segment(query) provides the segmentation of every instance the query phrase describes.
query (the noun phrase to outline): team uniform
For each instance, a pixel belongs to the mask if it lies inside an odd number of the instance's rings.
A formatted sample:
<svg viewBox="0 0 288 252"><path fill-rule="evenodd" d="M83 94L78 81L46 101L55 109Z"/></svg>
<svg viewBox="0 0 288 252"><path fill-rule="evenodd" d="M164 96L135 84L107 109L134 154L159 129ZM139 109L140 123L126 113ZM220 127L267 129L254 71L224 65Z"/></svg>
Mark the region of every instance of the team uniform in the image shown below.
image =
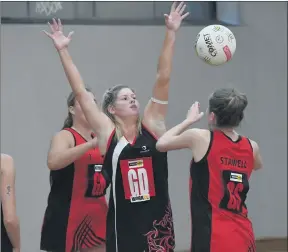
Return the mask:
<svg viewBox="0 0 288 252"><path fill-rule="evenodd" d="M209 148L203 159L196 163L192 159L190 170L190 189L192 224L192 235L191 252L255 252L255 242L252 224L247 216L248 212L245 202L249 188L249 179L254 167L253 149L248 138L239 136L238 140L234 142L220 130L211 131L211 136Z"/></svg>
<svg viewBox="0 0 288 252"><path fill-rule="evenodd" d="M4 252L11 252L13 251L13 247L7 233L4 223L4 219L3 215L2 204L1 205L1 251Z"/></svg>
<svg viewBox="0 0 288 252"><path fill-rule="evenodd" d="M41 250L63 252L72 252L77 251L82 248L87 248L96 247L105 243L107 210L108 206L105 197L106 190L109 184L108 176L102 168L103 159L97 147L88 151L80 158L70 165L62 169L50 172L50 178L51 190L48 199L48 205L45 213L41 237ZM86 140L76 131L70 128L63 129L71 132L75 141L75 146L86 143Z"/></svg>
<svg viewBox="0 0 288 252"><path fill-rule="evenodd" d="M112 134L108 143L107 152L104 161L104 169L106 169L112 179L107 222L107 227L106 244L107 252L164 252L170 252L174 251L175 242L172 215L168 190L168 176L167 153L161 153L156 150L156 138L142 124L142 131L131 145L124 136L118 141L115 135L115 129Z"/></svg>

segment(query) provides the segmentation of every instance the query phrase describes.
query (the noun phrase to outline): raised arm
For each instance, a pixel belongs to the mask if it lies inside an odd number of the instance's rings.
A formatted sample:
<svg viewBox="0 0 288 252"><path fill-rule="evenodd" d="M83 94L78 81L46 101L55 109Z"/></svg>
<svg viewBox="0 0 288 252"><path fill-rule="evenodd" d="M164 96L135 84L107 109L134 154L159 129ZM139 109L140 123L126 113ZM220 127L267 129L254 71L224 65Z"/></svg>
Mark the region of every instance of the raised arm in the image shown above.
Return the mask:
<svg viewBox="0 0 288 252"><path fill-rule="evenodd" d="M97 137L83 144L74 147L75 143L74 142L74 138L70 132L65 130L62 130L55 135L52 139L48 155L47 162L48 168L51 170L57 170L62 169L69 165L86 153L89 150L97 146Z"/></svg>
<svg viewBox="0 0 288 252"><path fill-rule="evenodd" d="M80 104L84 114L87 120L94 131L97 135L99 139L103 140L103 138L107 138L110 134L114 128L114 126L110 120L101 110L98 106L95 106L95 102L88 93L85 88L85 86L81 76L76 66L73 62L67 48L69 43L70 43L73 32L70 32L67 37L63 33L63 27L59 18L57 23L54 18L52 26L48 23L51 29L51 33L44 31L48 37L52 39L55 46L58 52L66 75L72 89L75 94L76 98ZM102 144L105 145L105 143Z"/></svg>
<svg viewBox="0 0 288 252"><path fill-rule="evenodd" d="M14 163L12 157L8 155L1 154L1 197L3 213L3 221L10 240L15 252L20 250L20 227L18 218L16 212L16 206L15 183L15 172Z"/></svg>
<svg viewBox="0 0 288 252"><path fill-rule="evenodd" d="M182 1L176 8L176 2L173 4L169 15L165 14L166 30L165 37L161 53L159 58L157 71L156 82L153 89L153 95L151 99L147 105L144 112L143 122L158 138L166 131L165 120L167 110L169 89L170 79L172 68L172 61L174 52L174 48L176 36L176 33L180 26L182 21L190 13L183 14L186 6Z"/></svg>

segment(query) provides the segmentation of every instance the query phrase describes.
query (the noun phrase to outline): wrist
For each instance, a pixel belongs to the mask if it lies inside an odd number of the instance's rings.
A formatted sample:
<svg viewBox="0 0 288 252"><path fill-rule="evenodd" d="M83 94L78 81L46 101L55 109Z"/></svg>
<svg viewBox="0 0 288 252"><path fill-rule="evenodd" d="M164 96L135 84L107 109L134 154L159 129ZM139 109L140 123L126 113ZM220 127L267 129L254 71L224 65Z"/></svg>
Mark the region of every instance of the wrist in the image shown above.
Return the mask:
<svg viewBox="0 0 288 252"><path fill-rule="evenodd" d="M184 126L188 127L194 123L194 121L189 119L186 119L182 122Z"/></svg>
<svg viewBox="0 0 288 252"><path fill-rule="evenodd" d="M166 36L170 38L171 39L175 39L176 37L176 31L166 28Z"/></svg>
<svg viewBox="0 0 288 252"><path fill-rule="evenodd" d="M60 54L64 53L64 54L68 52L67 47L65 47L61 49L57 49L58 53Z"/></svg>

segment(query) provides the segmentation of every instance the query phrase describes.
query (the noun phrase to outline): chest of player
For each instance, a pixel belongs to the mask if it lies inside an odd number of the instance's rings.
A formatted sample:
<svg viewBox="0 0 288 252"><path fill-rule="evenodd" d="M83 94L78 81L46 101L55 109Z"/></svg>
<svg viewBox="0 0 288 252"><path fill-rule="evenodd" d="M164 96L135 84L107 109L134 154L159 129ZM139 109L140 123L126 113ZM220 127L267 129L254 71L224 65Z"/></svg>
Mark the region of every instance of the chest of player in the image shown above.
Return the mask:
<svg viewBox="0 0 288 252"><path fill-rule="evenodd" d="M76 170L78 167L85 166L86 166L90 164L103 164L103 157L102 157L100 152L98 148L94 148L89 150L85 153L77 160L75 162Z"/></svg>
<svg viewBox="0 0 288 252"><path fill-rule="evenodd" d="M85 190L85 197L92 198L96 198L104 195L107 184L108 179L105 175L103 169L103 158L98 148L94 148L89 150L85 153L78 159L74 163L74 185L77 186L79 194L83 194ZM84 144L86 142L80 142L80 144ZM82 197L84 196L79 195Z"/></svg>
<svg viewBox="0 0 288 252"><path fill-rule="evenodd" d="M128 143L123 149L119 156L117 164L117 171L116 182L118 185L122 184L123 191L125 199L133 203L144 201L149 201L151 198L156 196L158 192L165 190L168 178L167 165L167 157L166 153L160 153L155 149L156 141L149 141L149 139L141 138L133 144Z"/></svg>

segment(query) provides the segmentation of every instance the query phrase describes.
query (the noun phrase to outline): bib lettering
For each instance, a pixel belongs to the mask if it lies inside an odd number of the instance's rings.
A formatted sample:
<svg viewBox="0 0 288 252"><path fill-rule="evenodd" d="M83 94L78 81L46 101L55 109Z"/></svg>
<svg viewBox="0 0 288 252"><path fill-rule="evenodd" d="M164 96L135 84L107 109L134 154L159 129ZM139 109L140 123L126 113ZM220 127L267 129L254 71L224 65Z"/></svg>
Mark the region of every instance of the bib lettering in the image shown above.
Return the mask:
<svg viewBox="0 0 288 252"><path fill-rule="evenodd" d="M220 203L219 207L221 208L237 214L241 214L245 216L246 216L247 212L245 202L249 188L249 184L247 176L245 173L236 172L228 170L224 170L222 174L224 193L223 192L223 197Z"/></svg>
<svg viewBox="0 0 288 252"><path fill-rule="evenodd" d="M122 177L125 196L125 199L129 200L133 203L145 201L150 200L150 196L151 197L155 196L155 188L153 172L152 157L144 157L140 158L131 160L121 160L120 165Z"/></svg>

